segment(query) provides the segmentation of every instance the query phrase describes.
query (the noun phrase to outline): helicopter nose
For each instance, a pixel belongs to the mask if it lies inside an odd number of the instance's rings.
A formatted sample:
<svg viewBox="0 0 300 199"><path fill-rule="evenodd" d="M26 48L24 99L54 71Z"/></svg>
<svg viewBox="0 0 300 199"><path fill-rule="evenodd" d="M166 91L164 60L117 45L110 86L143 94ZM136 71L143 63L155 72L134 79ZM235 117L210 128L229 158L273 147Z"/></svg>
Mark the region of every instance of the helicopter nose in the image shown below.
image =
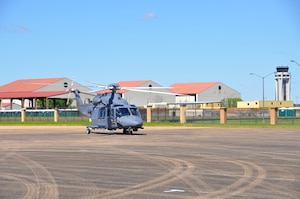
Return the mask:
<svg viewBox="0 0 300 199"><path fill-rule="evenodd" d="M134 116L128 116L130 117L125 117L120 120L119 123L122 125L120 126L127 127L137 127L142 126L143 122L141 118Z"/></svg>
<svg viewBox="0 0 300 199"><path fill-rule="evenodd" d="M130 119L132 120L130 121L133 127L134 126L138 126L142 125L143 122L141 118L133 116L134 117Z"/></svg>

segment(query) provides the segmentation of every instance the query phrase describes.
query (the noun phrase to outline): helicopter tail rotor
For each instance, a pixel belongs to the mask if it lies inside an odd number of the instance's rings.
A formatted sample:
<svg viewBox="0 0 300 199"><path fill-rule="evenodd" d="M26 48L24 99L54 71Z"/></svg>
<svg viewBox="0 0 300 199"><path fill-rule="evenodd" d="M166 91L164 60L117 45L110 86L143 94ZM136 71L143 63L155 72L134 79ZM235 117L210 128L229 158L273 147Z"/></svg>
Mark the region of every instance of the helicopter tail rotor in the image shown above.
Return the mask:
<svg viewBox="0 0 300 199"><path fill-rule="evenodd" d="M64 82L64 87L66 88L65 92L68 92L68 95L66 105L69 106L70 96L71 92L74 92L75 91L74 84L74 76L71 81L71 84L69 88L68 82Z"/></svg>

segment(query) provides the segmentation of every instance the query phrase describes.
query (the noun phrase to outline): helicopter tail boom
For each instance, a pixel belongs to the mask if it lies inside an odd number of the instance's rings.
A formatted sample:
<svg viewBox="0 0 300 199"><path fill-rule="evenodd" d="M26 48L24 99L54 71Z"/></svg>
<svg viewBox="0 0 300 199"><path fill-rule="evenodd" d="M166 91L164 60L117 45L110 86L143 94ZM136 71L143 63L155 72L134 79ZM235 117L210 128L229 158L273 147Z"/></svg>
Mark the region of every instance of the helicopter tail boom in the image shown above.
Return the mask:
<svg viewBox="0 0 300 199"><path fill-rule="evenodd" d="M92 105L90 104L83 104L82 100L79 93L80 93L80 91L76 89L77 90L72 90L73 93L74 91L76 102L77 107L79 111L79 112L88 117L91 117L92 107Z"/></svg>

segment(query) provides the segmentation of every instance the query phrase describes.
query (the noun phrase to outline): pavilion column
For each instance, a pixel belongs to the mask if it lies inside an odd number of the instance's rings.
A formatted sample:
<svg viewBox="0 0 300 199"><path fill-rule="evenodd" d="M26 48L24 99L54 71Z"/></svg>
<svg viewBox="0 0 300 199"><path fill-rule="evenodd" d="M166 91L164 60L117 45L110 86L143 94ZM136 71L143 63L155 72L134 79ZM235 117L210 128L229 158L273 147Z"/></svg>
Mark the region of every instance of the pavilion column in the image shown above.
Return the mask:
<svg viewBox="0 0 300 199"><path fill-rule="evenodd" d="M28 101L28 106L27 107L31 109L32 109L33 105L33 103L32 99L29 98Z"/></svg>
<svg viewBox="0 0 300 199"><path fill-rule="evenodd" d="M0 99L0 110L2 110L2 99Z"/></svg>
<svg viewBox="0 0 300 199"><path fill-rule="evenodd" d="M21 100L21 108L25 108L25 99L23 97Z"/></svg>
<svg viewBox="0 0 300 199"><path fill-rule="evenodd" d="M13 108L13 99L11 97L10 102L10 110L14 109Z"/></svg>
<svg viewBox="0 0 300 199"><path fill-rule="evenodd" d="M34 109L34 98L32 98L30 99L31 103L31 108Z"/></svg>
<svg viewBox="0 0 300 199"><path fill-rule="evenodd" d="M46 109L50 108L49 107L49 100L46 96Z"/></svg>
<svg viewBox="0 0 300 199"><path fill-rule="evenodd" d="M34 109L37 109L37 98L33 98L34 103L33 107L34 105Z"/></svg>

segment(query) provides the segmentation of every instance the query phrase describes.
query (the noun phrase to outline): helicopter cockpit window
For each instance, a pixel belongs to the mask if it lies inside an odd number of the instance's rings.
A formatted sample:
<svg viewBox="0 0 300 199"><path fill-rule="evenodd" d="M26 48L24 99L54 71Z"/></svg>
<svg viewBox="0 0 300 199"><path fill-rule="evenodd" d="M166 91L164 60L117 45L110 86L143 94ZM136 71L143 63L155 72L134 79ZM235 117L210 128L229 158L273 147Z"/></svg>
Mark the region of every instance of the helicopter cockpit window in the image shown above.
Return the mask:
<svg viewBox="0 0 300 199"><path fill-rule="evenodd" d="M128 109L129 108L118 108L116 111L117 117L126 116L130 115L130 113Z"/></svg>
<svg viewBox="0 0 300 199"><path fill-rule="evenodd" d="M130 108L130 110L132 114L133 115L137 115L137 109L135 108Z"/></svg>

